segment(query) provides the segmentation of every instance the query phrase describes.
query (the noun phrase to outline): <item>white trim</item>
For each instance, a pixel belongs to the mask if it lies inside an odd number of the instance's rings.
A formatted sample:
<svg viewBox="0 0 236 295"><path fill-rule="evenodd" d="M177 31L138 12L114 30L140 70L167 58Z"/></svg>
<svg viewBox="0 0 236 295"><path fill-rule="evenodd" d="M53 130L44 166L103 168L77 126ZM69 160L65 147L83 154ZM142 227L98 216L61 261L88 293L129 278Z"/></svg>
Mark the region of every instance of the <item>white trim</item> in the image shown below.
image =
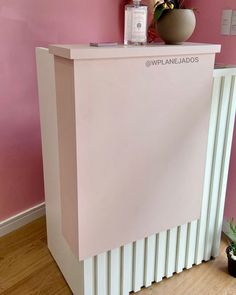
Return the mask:
<svg viewBox="0 0 236 295"><path fill-rule="evenodd" d="M45 215L45 202L44 202L17 214L7 219L0 222L0 237L1 237L23 226L40 217L44 215Z"/></svg>
<svg viewBox="0 0 236 295"><path fill-rule="evenodd" d="M222 228L222 232L227 236L228 239L229 237L229 240L232 240L232 237L230 235L229 228L229 224L228 219L224 219L223 222Z"/></svg>
<svg viewBox="0 0 236 295"><path fill-rule="evenodd" d="M223 220L222 230L225 235L228 236L228 223L226 219Z"/></svg>

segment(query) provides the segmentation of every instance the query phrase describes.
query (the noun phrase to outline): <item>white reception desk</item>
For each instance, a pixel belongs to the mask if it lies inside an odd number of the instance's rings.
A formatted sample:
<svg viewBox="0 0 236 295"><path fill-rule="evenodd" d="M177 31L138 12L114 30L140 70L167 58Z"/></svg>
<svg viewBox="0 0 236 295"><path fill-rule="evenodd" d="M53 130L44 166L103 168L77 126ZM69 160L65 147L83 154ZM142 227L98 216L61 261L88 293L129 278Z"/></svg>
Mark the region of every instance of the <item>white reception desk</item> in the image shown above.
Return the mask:
<svg viewBox="0 0 236 295"><path fill-rule="evenodd" d="M143 286L148 286L184 269L216 256L218 252L235 108L235 69L214 70L215 53L220 51L220 46L216 45L187 43L181 46L168 46L164 45L140 47L93 48L81 45L61 46L51 45L49 49L37 48L37 60L43 152L48 238L49 248L74 293L81 295L126 295L131 291L138 291ZM213 76L214 82L212 95Z"/></svg>

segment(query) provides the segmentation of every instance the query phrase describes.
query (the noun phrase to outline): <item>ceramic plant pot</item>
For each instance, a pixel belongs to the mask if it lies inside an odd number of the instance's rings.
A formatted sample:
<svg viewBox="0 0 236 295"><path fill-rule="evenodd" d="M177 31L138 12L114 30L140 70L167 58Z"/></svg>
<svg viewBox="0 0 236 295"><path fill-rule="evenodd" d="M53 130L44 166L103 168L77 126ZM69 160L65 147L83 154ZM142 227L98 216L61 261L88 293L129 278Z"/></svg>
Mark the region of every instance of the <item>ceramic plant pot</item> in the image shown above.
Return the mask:
<svg viewBox="0 0 236 295"><path fill-rule="evenodd" d="M227 247L226 251L228 259L228 271L230 275L236 278L236 260L234 260L232 259L230 254L229 254L231 250L230 246L228 247Z"/></svg>
<svg viewBox="0 0 236 295"><path fill-rule="evenodd" d="M157 22L156 25L156 29L162 40L167 44L181 44L181 43L186 41L190 38L194 31L196 24L196 18L194 13L193 10L189 9L172 9L174 10L169 10L165 11L161 17Z"/></svg>

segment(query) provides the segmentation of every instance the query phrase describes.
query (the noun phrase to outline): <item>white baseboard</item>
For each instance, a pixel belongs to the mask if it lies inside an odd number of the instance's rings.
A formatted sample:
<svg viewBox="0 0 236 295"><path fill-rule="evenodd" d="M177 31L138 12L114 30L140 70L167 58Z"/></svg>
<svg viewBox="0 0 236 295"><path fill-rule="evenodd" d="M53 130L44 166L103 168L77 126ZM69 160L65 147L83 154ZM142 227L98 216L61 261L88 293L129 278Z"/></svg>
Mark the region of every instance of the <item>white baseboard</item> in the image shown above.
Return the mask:
<svg viewBox="0 0 236 295"><path fill-rule="evenodd" d="M44 215L45 215L45 202L43 202L18 214L0 222L0 237L1 237L23 226L40 217Z"/></svg>
<svg viewBox="0 0 236 295"><path fill-rule="evenodd" d="M222 230L225 235L231 240L232 238L230 235L229 227L229 223L228 220L224 219L223 221Z"/></svg>
<svg viewBox="0 0 236 295"><path fill-rule="evenodd" d="M228 235L228 224L227 220L223 220L222 230L225 235Z"/></svg>

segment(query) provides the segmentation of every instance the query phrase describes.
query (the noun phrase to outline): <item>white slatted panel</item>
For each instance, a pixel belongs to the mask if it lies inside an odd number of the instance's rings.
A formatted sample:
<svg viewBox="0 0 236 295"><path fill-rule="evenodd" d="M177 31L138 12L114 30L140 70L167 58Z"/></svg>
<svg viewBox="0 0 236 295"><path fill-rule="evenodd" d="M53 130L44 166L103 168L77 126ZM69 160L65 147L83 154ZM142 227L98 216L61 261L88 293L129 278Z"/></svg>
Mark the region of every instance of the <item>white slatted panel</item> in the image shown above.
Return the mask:
<svg viewBox="0 0 236 295"><path fill-rule="evenodd" d="M126 244L123 248L122 246L122 273L121 290L122 290L121 294L124 295L128 295L133 289L132 279L133 277L133 244L131 243L127 245Z"/></svg>
<svg viewBox="0 0 236 295"><path fill-rule="evenodd" d="M188 224L188 231L187 240L186 257L186 269L187 269L191 268L194 263L195 254L195 250L197 233L197 220Z"/></svg>
<svg viewBox="0 0 236 295"><path fill-rule="evenodd" d="M173 228L173 229L168 230L167 235L167 240L166 259L166 277L168 278L172 276L175 271L176 265L176 257L177 239L177 228Z"/></svg>
<svg viewBox="0 0 236 295"><path fill-rule="evenodd" d="M108 279L109 281L108 272L108 253L104 253L97 256L96 257L96 264L95 262L96 268L96 295L108 295Z"/></svg>
<svg viewBox="0 0 236 295"><path fill-rule="evenodd" d="M95 279L96 275L95 270L95 260L92 256L92 258L86 259L84 262L84 295L94 295L95 293Z"/></svg>
<svg viewBox="0 0 236 295"><path fill-rule="evenodd" d="M214 239L212 251L212 256L215 257L219 255L220 243L221 232L222 228L223 218L224 206L226 190L227 186L228 172L230 157L230 147L232 143L232 139L235 119L236 101L236 76L232 76L231 82L230 95L230 99L228 111L226 130L223 156L221 172L220 186L218 199L217 206L217 213L215 227L214 235Z"/></svg>
<svg viewBox="0 0 236 295"><path fill-rule="evenodd" d="M166 251L167 237L167 233L166 231L158 234L157 235L156 253L155 274L155 281L158 282L162 280L165 275L166 256Z"/></svg>
<svg viewBox="0 0 236 295"><path fill-rule="evenodd" d="M144 286L149 287L153 281L157 282L161 281L164 277L170 277L176 272L181 272L185 268L191 268L193 264L198 264L205 260L209 260L211 256L217 256L219 248L228 170L229 161L233 130L236 105L236 81L235 76L228 74L224 77L217 75L214 79L212 98L212 109L210 121L204 186L202 206L200 219L157 234L135 242L84 261L84 278L85 290L83 295L128 295L132 291L138 291Z"/></svg>
<svg viewBox="0 0 236 295"><path fill-rule="evenodd" d="M209 128L208 142L207 153L204 185L202 205L200 220L199 219L198 223L196 247L195 264L199 264L203 261L204 257L205 244L205 240L207 221L208 209L209 197L211 184L212 170L214 153L215 137L216 132L218 115L219 105L221 93L221 77L216 77L213 84L212 101L210 121Z"/></svg>
<svg viewBox="0 0 236 295"><path fill-rule="evenodd" d="M121 287L121 282L120 284L121 276L121 255L120 257L121 249L119 248L116 249L109 252L109 270L108 268L109 274L109 294L116 295L120 295Z"/></svg>
<svg viewBox="0 0 236 295"><path fill-rule="evenodd" d="M185 267L186 248L187 244L187 224L183 225L178 227L178 233L177 235L178 239L177 244L176 263L176 272L178 273L182 272Z"/></svg>
<svg viewBox="0 0 236 295"><path fill-rule="evenodd" d="M134 258L133 267L133 291L136 292L140 290L144 285L144 269L145 261L144 263L145 255L145 239L141 239L143 240L139 240L134 243L134 251L133 260Z"/></svg>
<svg viewBox="0 0 236 295"><path fill-rule="evenodd" d="M152 283L154 281L155 271L155 264L156 246L156 235L152 235L145 240L146 244L145 248L146 250L145 258L146 256L145 263L145 279L144 283L145 287L149 287Z"/></svg>
<svg viewBox="0 0 236 295"><path fill-rule="evenodd" d="M218 115L218 121L216 133L215 150L214 152L213 171L211 182L211 187L209 199L206 234L205 247L204 260L208 260L211 258L213 242L214 234L214 227L215 225L218 196L221 171L223 152L225 132L227 117L229 101L231 81L231 76L227 76L222 78L223 80L221 84L220 112Z"/></svg>

